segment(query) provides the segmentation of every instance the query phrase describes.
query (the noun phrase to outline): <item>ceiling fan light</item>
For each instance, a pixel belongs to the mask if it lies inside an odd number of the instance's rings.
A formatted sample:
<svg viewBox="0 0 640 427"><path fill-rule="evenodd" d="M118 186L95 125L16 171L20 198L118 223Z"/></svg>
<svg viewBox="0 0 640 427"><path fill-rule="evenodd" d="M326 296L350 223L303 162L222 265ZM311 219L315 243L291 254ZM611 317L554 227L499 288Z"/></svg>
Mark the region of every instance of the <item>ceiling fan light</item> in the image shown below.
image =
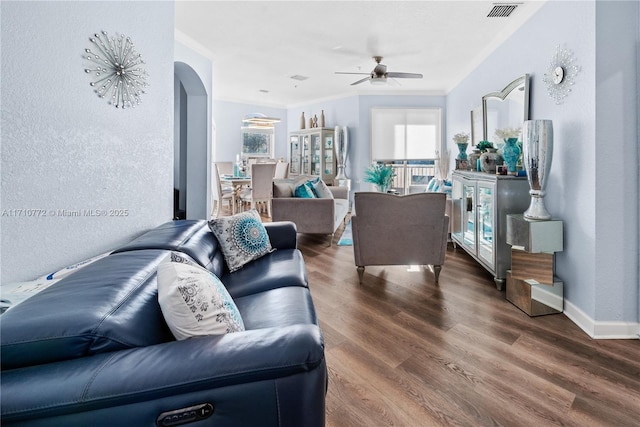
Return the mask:
<svg viewBox="0 0 640 427"><path fill-rule="evenodd" d="M388 82L387 81L386 77L374 77L370 79L370 84L375 85L384 85Z"/></svg>

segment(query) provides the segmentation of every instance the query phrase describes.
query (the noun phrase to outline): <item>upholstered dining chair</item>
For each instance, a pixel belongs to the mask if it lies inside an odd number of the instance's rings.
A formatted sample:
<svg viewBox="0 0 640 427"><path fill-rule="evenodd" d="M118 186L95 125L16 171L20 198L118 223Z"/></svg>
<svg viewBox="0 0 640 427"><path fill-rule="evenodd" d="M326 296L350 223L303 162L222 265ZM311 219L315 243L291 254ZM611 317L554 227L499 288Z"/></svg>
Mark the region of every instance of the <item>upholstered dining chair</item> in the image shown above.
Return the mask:
<svg viewBox="0 0 640 427"><path fill-rule="evenodd" d="M284 179L288 178L289 172L289 163L287 162L277 162L274 175L274 179Z"/></svg>
<svg viewBox="0 0 640 427"><path fill-rule="evenodd" d="M241 200L244 203L250 203L252 209L256 209L257 203L264 203L266 206L268 216L271 217L271 200L273 196L273 179L276 166L276 163L254 163L251 167L251 188L242 193Z"/></svg>
<svg viewBox="0 0 640 427"><path fill-rule="evenodd" d="M233 175L233 162L227 161L222 161L220 162L215 162L215 166L217 170L219 178L225 175ZM223 192L229 192L233 191L233 188L230 184L222 183Z"/></svg>
<svg viewBox="0 0 640 427"><path fill-rule="evenodd" d="M233 162L227 161L218 161L220 162L215 162L216 167L220 176L233 174Z"/></svg>
<svg viewBox="0 0 640 427"><path fill-rule="evenodd" d="M438 283L440 271L445 259L448 231L449 217L445 215L446 194L442 193L417 193L400 196L392 194L373 192L355 192L354 197L354 208L355 214L351 215L354 256L360 283L363 282L365 266L394 265L432 265L436 283Z"/></svg>
<svg viewBox="0 0 640 427"><path fill-rule="evenodd" d="M219 168L215 167L212 175L215 182L212 186L213 193L212 208L211 217L216 218L221 215L223 203L226 201L231 209L233 197L232 191L224 189L221 182Z"/></svg>

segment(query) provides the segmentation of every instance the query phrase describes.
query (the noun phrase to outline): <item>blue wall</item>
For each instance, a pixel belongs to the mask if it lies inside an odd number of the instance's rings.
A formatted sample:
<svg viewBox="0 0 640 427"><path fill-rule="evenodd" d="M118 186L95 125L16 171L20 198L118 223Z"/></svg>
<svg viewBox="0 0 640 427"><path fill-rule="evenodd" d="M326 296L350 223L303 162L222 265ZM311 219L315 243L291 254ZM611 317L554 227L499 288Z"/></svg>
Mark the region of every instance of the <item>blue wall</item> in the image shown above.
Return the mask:
<svg viewBox="0 0 640 427"><path fill-rule="evenodd" d="M596 337L637 337L640 304L639 279L639 202L638 97L638 47L640 43L640 4L634 1L608 2L550 1L445 97L419 96L352 96L292 107L280 111L280 115L287 118L285 126L278 129L277 156L286 156L286 133L299 129L300 115L304 111L307 118L324 110L327 127L348 126L350 142L347 170L355 191L368 190L368 185L360 182L361 174L370 160L370 110L374 107L443 107L444 135L453 159L457 150L452 140L453 133L471 130L470 111L480 106L482 95L501 89L510 81L526 73L530 74L530 118L554 120L554 157L547 188L546 205L553 216L564 221L564 251L556 255L556 273L565 285L565 314L590 335ZM560 106L549 97L542 79L558 44L572 52L580 69L571 92ZM257 111L272 114L263 108L226 103L215 103L227 111L215 113L221 147L216 152L224 161L233 159L239 148L239 123L243 114ZM222 127L234 122L232 130Z"/></svg>
<svg viewBox="0 0 640 427"><path fill-rule="evenodd" d="M214 100L214 111L213 111L215 135L214 140L214 151L213 161L235 161L236 155L240 153L241 149L241 128L243 125L242 119L248 114L255 113L262 113L269 117L279 117L282 122L275 124L275 158L287 157L287 150L286 146L287 136L288 117L287 110L283 108L250 105L226 101Z"/></svg>
<svg viewBox="0 0 640 427"><path fill-rule="evenodd" d="M447 97L449 141L454 130L468 127L469 110L479 105L482 94L499 89L515 77L527 73L531 75L530 118L535 119L552 119L554 123L554 157L547 188L546 205L553 216L563 220L565 227L565 251L556 255L556 273L565 285L565 313L591 336L632 336L638 333L638 174L637 80L636 63L638 40L638 2L549 2L528 22L461 82ZM558 43L572 51L580 68L573 90L560 106L548 96L542 79Z"/></svg>

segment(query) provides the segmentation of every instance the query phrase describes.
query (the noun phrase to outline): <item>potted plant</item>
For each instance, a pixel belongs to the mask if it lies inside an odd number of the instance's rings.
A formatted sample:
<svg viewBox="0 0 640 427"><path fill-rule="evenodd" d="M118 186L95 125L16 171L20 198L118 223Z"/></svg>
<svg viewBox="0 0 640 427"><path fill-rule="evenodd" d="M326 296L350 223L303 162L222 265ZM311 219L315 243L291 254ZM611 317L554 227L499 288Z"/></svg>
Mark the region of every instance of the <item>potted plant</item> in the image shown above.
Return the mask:
<svg viewBox="0 0 640 427"><path fill-rule="evenodd" d="M485 152L489 150L487 149L493 149L494 147L491 141L483 140L476 145L475 149L479 150L481 152Z"/></svg>
<svg viewBox="0 0 640 427"><path fill-rule="evenodd" d="M458 145L459 153L456 159L463 160L467 160L467 156L466 151L468 144L469 135L465 132L461 132L454 135L453 138L454 142Z"/></svg>
<svg viewBox="0 0 640 427"><path fill-rule="evenodd" d="M364 181L374 184L377 186L380 192L386 193L393 181L393 178L397 175L392 165L387 165L376 163L374 163L365 170Z"/></svg>

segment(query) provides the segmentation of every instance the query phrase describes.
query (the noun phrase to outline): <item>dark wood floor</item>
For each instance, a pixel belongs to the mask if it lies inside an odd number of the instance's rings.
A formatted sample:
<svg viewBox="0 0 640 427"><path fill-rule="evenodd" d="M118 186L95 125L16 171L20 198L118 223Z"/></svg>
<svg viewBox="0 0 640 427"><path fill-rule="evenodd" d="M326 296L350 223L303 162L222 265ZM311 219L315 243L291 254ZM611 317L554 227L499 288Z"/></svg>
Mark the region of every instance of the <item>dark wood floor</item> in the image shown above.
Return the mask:
<svg viewBox="0 0 640 427"><path fill-rule="evenodd" d="M640 426L640 340L593 340L562 314L530 318L506 300L504 292L497 291L490 275L460 249L449 248L438 286L429 270L408 271L408 267L366 267L365 284L359 285L351 246L336 246L339 234L330 248L326 237L300 235L299 246L305 257L312 294L325 338L329 377L327 400L327 426L421 426L444 425L480 426L489 425L518 426Z"/></svg>

